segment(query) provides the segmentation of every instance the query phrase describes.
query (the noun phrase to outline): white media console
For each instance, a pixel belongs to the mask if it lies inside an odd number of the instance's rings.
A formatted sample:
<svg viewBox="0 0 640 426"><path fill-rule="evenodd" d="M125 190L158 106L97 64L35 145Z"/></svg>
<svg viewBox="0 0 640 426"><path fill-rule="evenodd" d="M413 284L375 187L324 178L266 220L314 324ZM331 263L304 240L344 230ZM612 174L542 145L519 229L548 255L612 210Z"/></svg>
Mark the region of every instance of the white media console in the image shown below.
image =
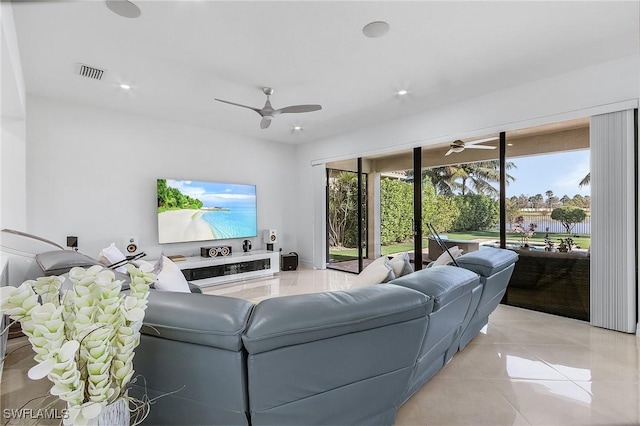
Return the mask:
<svg viewBox="0 0 640 426"><path fill-rule="evenodd" d="M182 271L188 281L200 287L204 287L236 281L261 277L271 276L280 271L280 256L278 252L262 250L256 250L245 253L233 253L227 256L207 257L198 256L188 257L183 261L175 262Z"/></svg>

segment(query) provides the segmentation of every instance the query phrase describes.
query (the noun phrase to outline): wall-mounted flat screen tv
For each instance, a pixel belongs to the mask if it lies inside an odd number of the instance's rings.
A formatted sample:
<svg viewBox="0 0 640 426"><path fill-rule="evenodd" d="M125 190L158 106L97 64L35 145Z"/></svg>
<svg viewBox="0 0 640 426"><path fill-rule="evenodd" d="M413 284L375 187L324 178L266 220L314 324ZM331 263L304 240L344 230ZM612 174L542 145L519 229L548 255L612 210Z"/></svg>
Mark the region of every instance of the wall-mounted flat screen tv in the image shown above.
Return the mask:
<svg viewBox="0 0 640 426"><path fill-rule="evenodd" d="M187 180L157 179L157 203L159 243L170 243L257 237L257 214L256 191L255 185L235 184Z"/></svg>

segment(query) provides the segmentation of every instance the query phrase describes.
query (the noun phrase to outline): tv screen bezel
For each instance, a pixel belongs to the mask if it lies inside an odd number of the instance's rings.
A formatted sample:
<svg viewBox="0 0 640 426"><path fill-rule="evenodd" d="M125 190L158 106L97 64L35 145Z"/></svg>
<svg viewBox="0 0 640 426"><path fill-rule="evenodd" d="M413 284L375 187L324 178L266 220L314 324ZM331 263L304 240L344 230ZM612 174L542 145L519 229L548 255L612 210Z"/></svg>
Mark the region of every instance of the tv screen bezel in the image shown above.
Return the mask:
<svg viewBox="0 0 640 426"><path fill-rule="evenodd" d="M255 238L259 236L258 225L258 203L257 186L256 184L246 183L230 182L214 180L186 179L166 178L156 178L156 209L158 236L158 244L174 244L198 242L217 241L227 241L237 239L242 239ZM162 241L158 209L159 207L158 202L159 198L157 193L158 187L158 181L162 179L166 181L191 182L208 184L229 185L251 187L253 187L255 214L254 218L255 220L255 234L220 238L192 239L188 239L172 241Z"/></svg>

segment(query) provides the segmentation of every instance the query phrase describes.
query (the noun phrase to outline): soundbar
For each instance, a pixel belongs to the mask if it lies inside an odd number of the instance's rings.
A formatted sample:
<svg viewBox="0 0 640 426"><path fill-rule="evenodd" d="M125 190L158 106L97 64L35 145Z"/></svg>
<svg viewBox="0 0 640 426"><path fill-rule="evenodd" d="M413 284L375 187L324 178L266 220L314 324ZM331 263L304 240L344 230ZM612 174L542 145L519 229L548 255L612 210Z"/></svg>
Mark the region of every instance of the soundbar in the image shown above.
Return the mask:
<svg viewBox="0 0 640 426"><path fill-rule="evenodd" d="M231 255L232 251L232 246L210 246L208 247L201 247L201 253L200 253L202 257L222 257Z"/></svg>

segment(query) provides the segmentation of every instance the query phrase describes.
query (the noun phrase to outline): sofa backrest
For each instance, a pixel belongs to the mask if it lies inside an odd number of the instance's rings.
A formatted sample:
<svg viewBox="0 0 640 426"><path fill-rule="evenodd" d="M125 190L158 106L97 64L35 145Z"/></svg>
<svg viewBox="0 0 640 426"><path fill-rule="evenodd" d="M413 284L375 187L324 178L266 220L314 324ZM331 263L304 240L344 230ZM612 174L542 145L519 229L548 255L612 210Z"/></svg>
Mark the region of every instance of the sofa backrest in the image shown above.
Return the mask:
<svg viewBox="0 0 640 426"><path fill-rule="evenodd" d="M427 325L427 316L433 307L432 299L417 291L388 284L383 284L342 291L281 297L265 300L256 306L243 339L248 352L248 375L250 408L252 425L271 424L391 424L408 384Z"/></svg>
<svg viewBox="0 0 640 426"><path fill-rule="evenodd" d="M165 395L152 408L145 424L237 424L248 424L248 392L246 384L246 352L241 341L254 305L249 301L234 298L201 294L166 292L150 290L140 345L136 350L134 365L136 372L141 378L130 391L133 396L140 397L146 393L151 398Z"/></svg>

